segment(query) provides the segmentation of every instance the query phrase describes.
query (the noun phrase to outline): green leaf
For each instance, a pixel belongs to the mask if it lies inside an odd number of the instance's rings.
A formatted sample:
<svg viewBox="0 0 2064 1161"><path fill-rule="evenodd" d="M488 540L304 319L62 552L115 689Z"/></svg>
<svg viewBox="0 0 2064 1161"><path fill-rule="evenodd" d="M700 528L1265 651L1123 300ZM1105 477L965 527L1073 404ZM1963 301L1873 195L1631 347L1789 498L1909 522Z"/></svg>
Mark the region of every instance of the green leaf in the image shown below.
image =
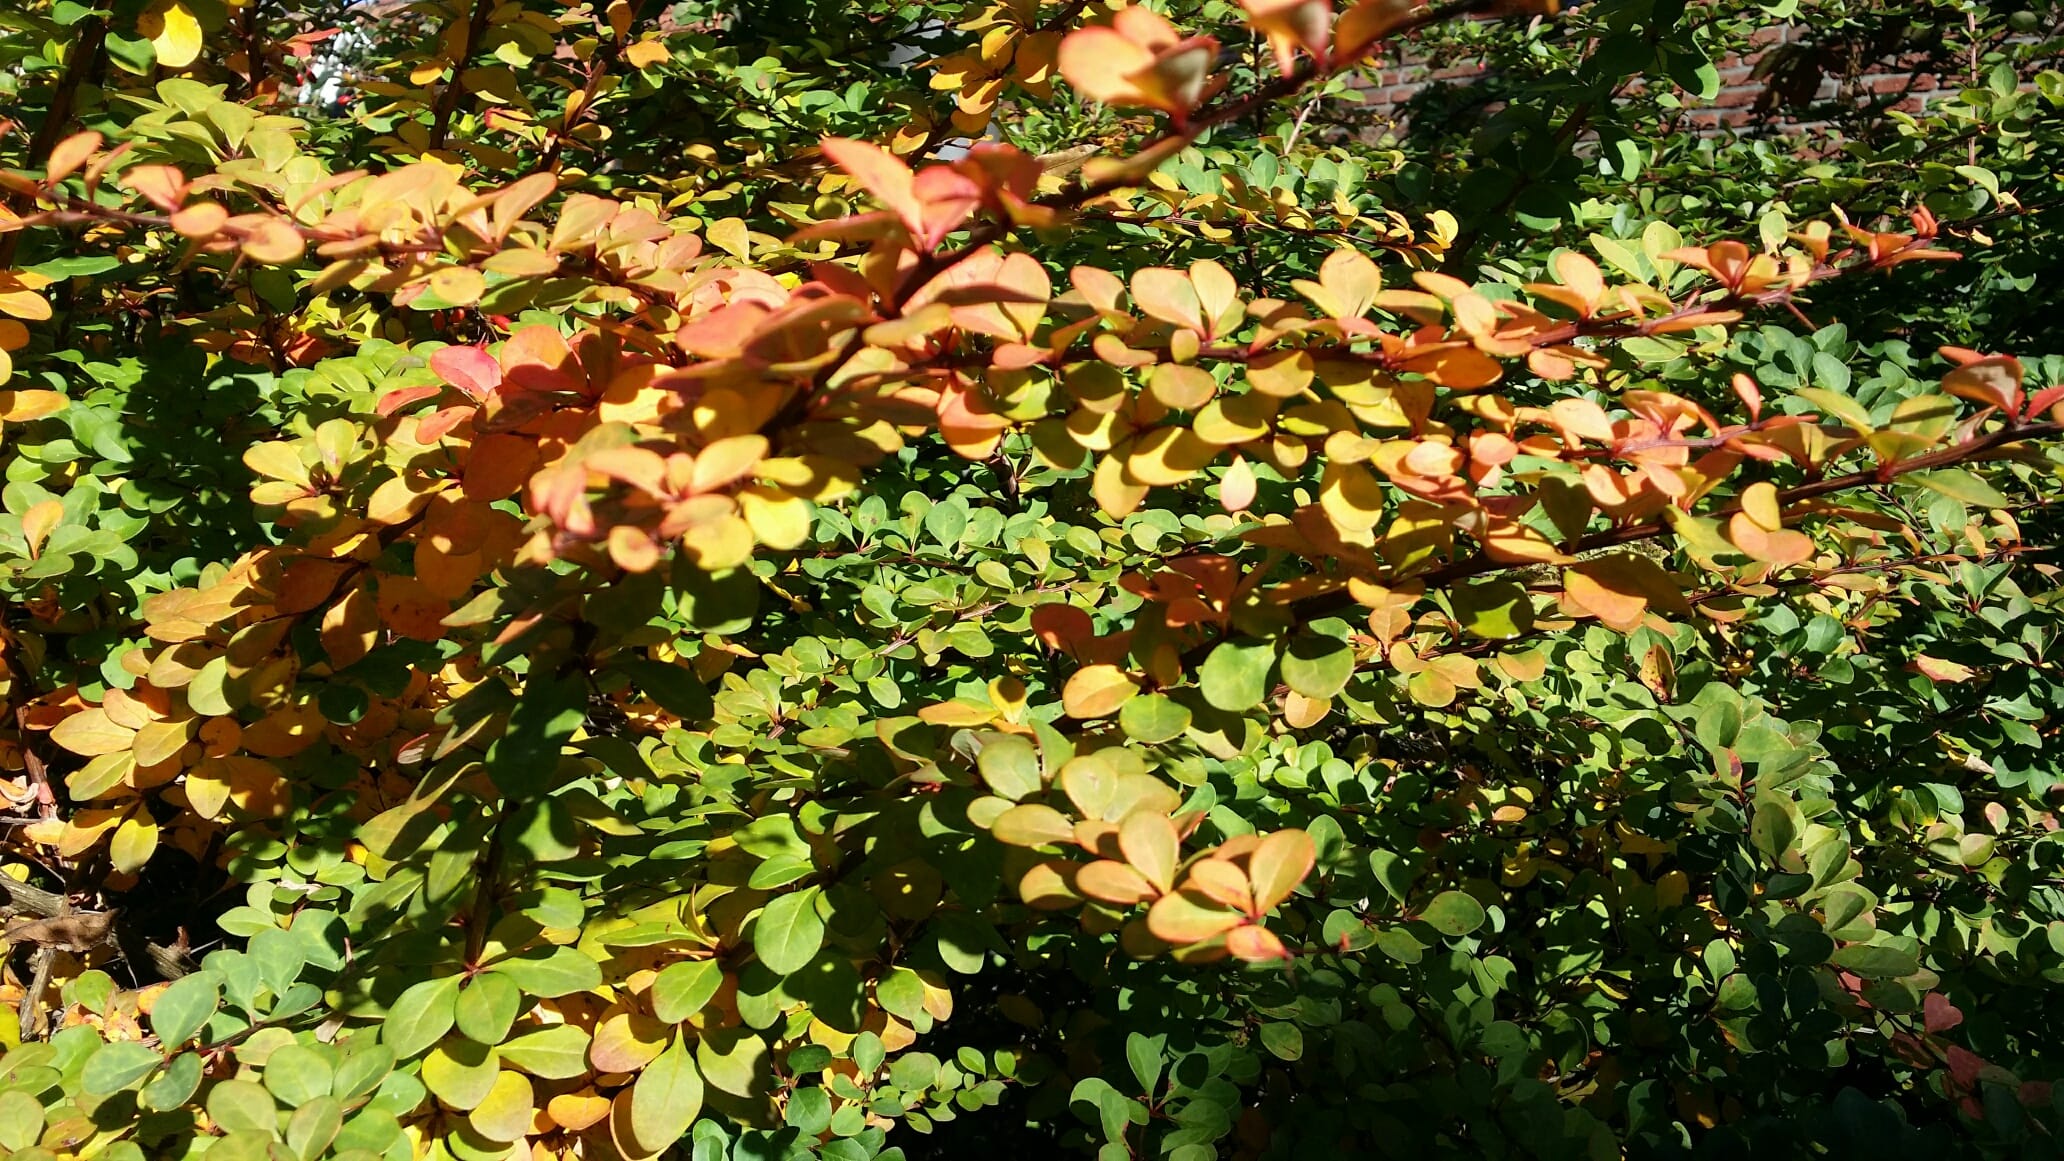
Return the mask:
<svg viewBox="0 0 2064 1161"><path fill-rule="evenodd" d="M1262 1044L1271 1054L1284 1061L1295 1061L1303 1057L1304 1041L1301 1030L1292 1022L1272 1021L1261 1025L1259 1034Z"/></svg>
<svg viewBox="0 0 2064 1161"><path fill-rule="evenodd" d="M1920 970L1920 963L1913 953L1890 946L1855 944L1838 949L1830 959L1834 965L1867 979L1888 979L1909 976Z"/></svg>
<svg viewBox="0 0 2064 1161"><path fill-rule="evenodd" d="M798 971L812 959L823 944L824 922L817 912L818 889L810 888L774 898L760 914L753 928L752 942L760 961L771 971L784 976Z"/></svg>
<svg viewBox="0 0 2064 1161"><path fill-rule="evenodd" d="M1140 1084L1142 1093L1150 1098L1156 1095L1158 1083L1163 1069L1167 1038L1165 1034L1152 1036L1135 1032L1128 1034L1126 1042L1126 1056L1134 1076Z"/></svg>
<svg viewBox="0 0 2064 1161"><path fill-rule="evenodd" d="M276 1137L279 1130L278 1107L272 1095L259 1084L247 1080L233 1079L214 1083L205 1102L208 1115L225 1132L253 1131Z"/></svg>
<svg viewBox="0 0 2064 1161"><path fill-rule="evenodd" d="M1522 636L1532 629L1534 622L1532 597L1524 586L1515 581L1490 581L1462 585L1451 591L1450 598L1456 618L1466 632L1478 637L1495 640L1506 640Z"/></svg>
<svg viewBox="0 0 2064 1161"><path fill-rule="evenodd" d="M638 1150L647 1156L657 1154L682 1138L701 1111L704 1093L703 1079L682 1038L676 1037L666 1050L643 1069L632 1089L629 1123L630 1135Z"/></svg>
<svg viewBox="0 0 2064 1161"><path fill-rule="evenodd" d="M170 1048L182 1045L193 1038L218 1008L220 1000L220 980L213 972L204 970L187 975L171 983L154 1001L150 1017L152 1028L163 1046Z"/></svg>
<svg viewBox="0 0 2064 1161"><path fill-rule="evenodd" d="M808 1138L813 1139L830 1129L832 1114L830 1094L821 1087L798 1088L791 1096L784 1114L786 1124Z"/></svg>
<svg viewBox="0 0 2064 1161"><path fill-rule="evenodd" d="M1030 740L1020 735L1004 734L992 737L977 755L977 767L984 781L995 795L1014 802L1039 792L1043 787L1040 758L1037 749Z"/></svg>
<svg viewBox="0 0 2064 1161"><path fill-rule="evenodd" d="M1424 958L1425 946L1403 928L1388 928L1377 931L1373 944L1389 958L1405 964L1417 964Z"/></svg>
<svg viewBox="0 0 2064 1161"><path fill-rule="evenodd" d="M752 872L747 884L752 889L772 891L802 879L815 872L815 865L810 859L787 855L776 855L761 862Z"/></svg>
<svg viewBox="0 0 2064 1161"><path fill-rule="evenodd" d="M190 1101L199 1087L203 1072L201 1056L194 1052L186 1052L173 1057L159 1075L146 1084L139 1095L139 1102L144 1108L158 1112L167 1112L178 1108Z"/></svg>
<svg viewBox="0 0 2064 1161"><path fill-rule="evenodd" d="M611 667L626 675L640 692L667 711L689 722L707 721L714 712L714 703L708 688L687 667L640 659L618 659Z"/></svg>
<svg viewBox="0 0 2064 1161"><path fill-rule="evenodd" d="M731 837L739 847L760 858L765 859L783 855L806 859L811 855L809 846L798 834L793 819L786 815L770 815L758 819L732 832Z"/></svg>
<svg viewBox="0 0 2064 1161"><path fill-rule="evenodd" d="M1945 468L1911 474L1906 478L1920 485L1965 504L1984 509L2010 508L2013 502L1982 478L1965 469Z"/></svg>
<svg viewBox="0 0 2064 1161"><path fill-rule="evenodd" d="M505 974L530 996L549 999L594 989L602 985L602 972L595 961L574 947L559 947L551 949L526 951L494 962L491 966Z"/></svg>
<svg viewBox="0 0 2064 1161"><path fill-rule="evenodd" d="M490 1092L500 1071L500 1060L495 1048L459 1037L447 1037L424 1055L421 1071L422 1083L447 1107L463 1111L471 1110L480 1104Z"/></svg>
<svg viewBox="0 0 2064 1161"><path fill-rule="evenodd" d="M418 982L405 991L396 1001L382 1025L381 1039L401 1058L405 1059L421 1053L444 1036L454 1025L461 978L456 975Z"/></svg>
<svg viewBox="0 0 2064 1161"><path fill-rule="evenodd" d="M535 862L542 863L562 862L576 857L581 853L582 829L560 798L552 797L523 802L512 811L508 821L505 841Z"/></svg>
<svg viewBox="0 0 2064 1161"><path fill-rule="evenodd" d="M118 1041L103 1045L88 1058L80 1077L81 1088L88 1094L103 1095L121 1090L150 1072L164 1062L164 1058L155 1050L136 1041Z"/></svg>
<svg viewBox="0 0 2064 1161"><path fill-rule="evenodd" d="M491 777L504 792L517 799L540 797L551 789L563 748L585 720L589 686L586 673L576 668L563 674L532 673L510 714L506 732L489 749L486 762Z"/></svg>
<svg viewBox="0 0 2064 1161"><path fill-rule="evenodd" d="M40 1139L46 1120L46 1116L43 1105L29 1094L18 1089L10 1089L0 1093L0 1149L15 1151L28 1149Z"/></svg>
<svg viewBox="0 0 2064 1161"><path fill-rule="evenodd" d="M54 259L22 268L28 271L55 280L60 280L80 276L89 276L117 269L123 265L122 259L112 256L74 256Z"/></svg>
<svg viewBox="0 0 2064 1161"><path fill-rule="evenodd" d="M923 522L927 534L941 545L952 548L958 545L969 524L969 510L966 502L958 497L954 497L934 504L926 511Z"/></svg>
<svg viewBox="0 0 2064 1161"><path fill-rule="evenodd" d="M1874 910L1878 902L1874 894L1859 884L1842 882L1829 889L1821 900L1824 930L1832 938L1840 940L1865 940L1875 931Z"/></svg>
<svg viewBox="0 0 2064 1161"><path fill-rule="evenodd" d="M362 1041L354 1041L351 1049L338 1064L331 1085L331 1092L342 1100L351 1101L373 1091L394 1069L397 1057L390 1046L382 1044L367 1044Z"/></svg>
<svg viewBox="0 0 2064 1161"><path fill-rule="evenodd" d="M486 971L472 978L458 995L455 1014L457 1031L473 1040L485 1044L499 1044L507 1035L522 1007L522 989L507 976L497 971Z"/></svg>
<svg viewBox="0 0 2064 1161"><path fill-rule="evenodd" d="M875 986L876 1001L886 1011L908 1022L914 1021L923 1009L926 992L922 979L914 970L900 966L892 969L878 980Z"/></svg>
<svg viewBox="0 0 2064 1161"><path fill-rule="evenodd" d="M323 1154L342 1128L344 1107L334 1097L323 1096L303 1104L294 1110L286 1129L286 1142L289 1149L300 1161L314 1161Z"/></svg>
<svg viewBox="0 0 2064 1161"><path fill-rule="evenodd" d="M327 1054L297 1043L280 1045L269 1055L264 1066L262 1081L268 1089L289 1108L297 1108L308 1102L330 1094L333 1081L333 1067Z"/></svg>
<svg viewBox="0 0 2064 1161"><path fill-rule="evenodd" d="M1199 669L1197 675L1200 688L1207 702L1216 708L1230 712L1250 711L1262 705L1268 696L1268 678L1275 661L1275 647L1270 641L1230 640L1218 644Z"/></svg>
<svg viewBox="0 0 2064 1161"><path fill-rule="evenodd" d="M540 1079L557 1080L586 1075L588 1071L587 1054L590 1041L590 1034L577 1026L561 1024L518 1035L498 1047L504 1062Z"/></svg>
<svg viewBox="0 0 2064 1161"><path fill-rule="evenodd" d="M1797 390L1796 394L1809 400L1860 434L1868 434L1874 430L1868 410L1855 400L1847 396L1821 388L1804 387Z"/></svg>
<svg viewBox="0 0 2064 1161"><path fill-rule="evenodd" d="M721 987L724 977L722 965L718 960L676 962L662 970L654 980L650 994L654 1015L663 1022L680 1023L700 1012Z"/></svg>
<svg viewBox="0 0 2064 1161"><path fill-rule="evenodd" d="M1119 710L1119 724L1124 733L1135 742L1147 745L1157 745L1181 736L1191 723L1192 717L1190 709L1163 694L1151 693L1129 699Z"/></svg>
<svg viewBox="0 0 2064 1161"><path fill-rule="evenodd" d="M1328 699L1340 692L1353 675L1355 664L1354 650L1345 642L1334 638L1312 634L1301 634L1291 640L1282 658L1281 669L1283 680L1296 692L1314 700Z"/></svg>
<svg viewBox="0 0 2064 1161"><path fill-rule="evenodd" d="M1527 1051L1528 1043L1525 1033L1518 1025L1506 1020L1497 1020L1489 1024L1485 1029L1478 1043L1485 1054L1495 1057L1503 1057L1521 1055Z"/></svg>
<svg viewBox="0 0 2064 1161"><path fill-rule="evenodd" d="M1482 904L1466 892L1451 890L1437 895L1417 917L1445 936L1456 937L1465 936L1478 929L1485 921L1487 914Z"/></svg>
<svg viewBox="0 0 2064 1161"><path fill-rule="evenodd" d="M1776 862L1795 845L1803 826L1797 803L1781 794L1764 794L1757 798L1750 827L1750 839L1755 848L1771 861Z"/></svg>

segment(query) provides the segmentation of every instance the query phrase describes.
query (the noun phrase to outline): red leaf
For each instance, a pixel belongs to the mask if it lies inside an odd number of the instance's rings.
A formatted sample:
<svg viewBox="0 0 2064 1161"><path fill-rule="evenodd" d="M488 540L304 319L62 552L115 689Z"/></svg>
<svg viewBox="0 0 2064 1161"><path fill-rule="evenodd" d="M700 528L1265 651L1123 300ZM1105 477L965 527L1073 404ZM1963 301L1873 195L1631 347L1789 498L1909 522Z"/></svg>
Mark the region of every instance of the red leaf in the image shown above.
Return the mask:
<svg viewBox="0 0 2064 1161"><path fill-rule="evenodd" d="M376 412L382 416L389 416L414 403L441 395L443 388L425 385L421 386L395 389L382 395L376 403Z"/></svg>
<svg viewBox="0 0 2064 1161"><path fill-rule="evenodd" d="M1929 993L1924 1000L1924 1016L1926 1030L1931 1033L1940 1033L1951 1029L1963 1023L1964 1014L1940 993Z"/></svg>
<svg viewBox="0 0 2064 1161"><path fill-rule="evenodd" d="M1975 1091L1979 1073L1988 1064L1984 1059L1959 1046L1951 1046L1947 1053L1947 1064L1953 1080L1959 1088L1968 1091Z"/></svg>
<svg viewBox="0 0 2064 1161"><path fill-rule="evenodd" d="M476 400L484 399L498 388L503 380L502 370L498 362L481 346L449 346L434 352L429 359L430 368L444 381L457 387Z"/></svg>

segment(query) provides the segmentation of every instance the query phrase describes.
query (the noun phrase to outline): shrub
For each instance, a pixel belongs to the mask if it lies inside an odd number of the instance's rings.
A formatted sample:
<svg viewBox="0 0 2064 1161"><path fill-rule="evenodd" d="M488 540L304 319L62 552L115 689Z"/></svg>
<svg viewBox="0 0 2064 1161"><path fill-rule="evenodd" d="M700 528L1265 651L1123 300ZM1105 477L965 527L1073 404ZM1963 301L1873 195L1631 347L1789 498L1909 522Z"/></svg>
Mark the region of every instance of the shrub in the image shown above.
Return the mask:
<svg viewBox="0 0 2064 1161"><path fill-rule="evenodd" d="M1537 152L1414 159L1330 123L1367 57L1400 37L1518 37L1655 98L1700 75L1711 40L1680 6L1602 0L1569 17L1532 3L888 4L422 6L409 12L160 0L108 10L62 0L10 12L6 80L23 109L0 231L5 621L9 1016L0 1018L0 1147L19 1157L690 1157L1459 1155L1558 1158L1877 1151L2042 1156L2054 1150L2064 965L2054 518L2064 356L1988 341L2053 333L2001 312L1886 307L1918 270L1975 265L1994 304L2047 232L2017 224L2015 258L1988 258L1996 210L2048 205L2064 79L2032 57L1909 131L1964 134L1977 198L1867 160L1853 172L1866 209L1812 219L1758 194L1728 206L1585 178L1565 214L1447 213L1409 167L1474 166L1516 188ZM1605 141L1556 130L1553 177Z"/></svg>

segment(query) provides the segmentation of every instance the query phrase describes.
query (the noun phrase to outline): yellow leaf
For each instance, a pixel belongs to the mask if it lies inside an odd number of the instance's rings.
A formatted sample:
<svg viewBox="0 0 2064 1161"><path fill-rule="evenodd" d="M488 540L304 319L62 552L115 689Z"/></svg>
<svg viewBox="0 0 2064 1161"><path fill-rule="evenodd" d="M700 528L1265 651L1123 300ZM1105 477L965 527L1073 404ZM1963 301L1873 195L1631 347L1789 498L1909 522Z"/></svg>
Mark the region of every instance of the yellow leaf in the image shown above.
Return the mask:
<svg viewBox="0 0 2064 1161"><path fill-rule="evenodd" d="M1781 507L1775 487L1767 482L1760 482L1746 487L1741 496L1741 511L1763 530L1776 531L1782 527Z"/></svg>
<svg viewBox="0 0 2064 1161"><path fill-rule="evenodd" d="M1623 633L1638 628L1651 604L1685 614L1690 607L1675 583L1652 559L1621 553L1583 561L1565 572L1566 604L1575 605L1571 612L1593 614L1607 626Z"/></svg>
<svg viewBox="0 0 2064 1161"><path fill-rule="evenodd" d="M1134 481L1150 487L1163 487L1181 484L1206 467L1218 453L1217 448L1198 437L1187 427L1164 426L1147 432L1135 442L1132 453L1125 461L1126 474Z"/></svg>
<svg viewBox="0 0 2064 1161"><path fill-rule="evenodd" d="M179 0L162 0L146 10L139 19L138 30L152 43L159 64L169 69L184 69L197 59L203 44L202 28L193 11Z"/></svg>
<svg viewBox="0 0 2064 1161"><path fill-rule="evenodd" d="M642 70L651 68L670 59L671 55L665 44L659 41L649 40L632 44L625 52L625 59L634 67Z"/></svg>
<svg viewBox="0 0 2064 1161"><path fill-rule="evenodd" d="M1226 932L1241 922L1240 914L1187 887L1180 891L1165 895L1150 910L1147 921L1150 930L1158 938L1170 944L1185 944L1198 942Z"/></svg>
<svg viewBox="0 0 2064 1161"><path fill-rule="evenodd" d="M745 434L718 439L696 454L688 490L697 494L723 488L752 472L768 452L768 440L759 434Z"/></svg>
<svg viewBox="0 0 2064 1161"><path fill-rule="evenodd" d="M65 409L70 402L65 396L55 391L38 389L7 392L0 391L0 418L8 422L24 422L47 417Z"/></svg>
<svg viewBox="0 0 2064 1161"><path fill-rule="evenodd" d="M1234 462L1220 479L1220 501L1226 512L1240 512L1251 506L1257 494L1257 480L1250 465L1244 458L1235 457Z"/></svg>
<svg viewBox="0 0 2064 1161"><path fill-rule="evenodd" d="M478 271L466 266L454 266L439 270L429 277L429 288L438 297L455 306L470 306L477 302L486 289L485 277Z"/></svg>
<svg viewBox="0 0 2064 1161"><path fill-rule="evenodd" d="M1063 703L1069 716L1084 719L1102 718L1114 713L1139 691L1132 677L1116 666L1106 664L1087 666L1072 675L1063 689Z"/></svg>
<svg viewBox="0 0 2064 1161"><path fill-rule="evenodd" d="M1320 495L1321 505L1336 527L1348 533L1369 533L1381 518L1385 502L1383 489L1374 474L1360 464L1333 462L1327 464L1322 478Z"/></svg>
<svg viewBox="0 0 2064 1161"><path fill-rule="evenodd" d="M688 529L681 539L682 546L696 565L706 571L716 572L743 564L750 559L755 542L751 526L736 515L726 515Z"/></svg>
<svg viewBox="0 0 2064 1161"><path fill-rule="evenodd" d="M141 870L157 847L160 828L148 810L138 810L135 815L122 822L116 830L110 843L109 856L116 871L127 874L134 874Z"/></svg>
<svg viewBox="0 0 2064 1161"><path fill-rule="evenodd" d="M53 498L33 505L22 517L22 529L31 559L39 558L42 544L63 519L64 513L61 501Z"/></svg>
<svg viewBox="0 0 2064 1161"><path fill-rule="evenodd" d="M486 1097L469 1115L468 1122L477 1133L491 1141L516 1141L530 1130L533 1122L535 1094L531 1081L521 1073L505 1069L498 1074Z"/></svg>
<svg viewBox="0 0 2064 1161"><path fill-rule="evenodd" d="M750 240L748 228L742 219L734 217L723 219L711 224L705 232L709 241L742 262L750 260Z"/></svg>
<svg viewBox="0 0 2064 1161"><path fill-rule="evenodd" d="M1015 846L1038 846L1070 842L1074 835L1074 828L1067 818L1050 806L1034 803L1015 806L998 816L991 826L991 832L998 841Z"/></svg>
<svg viewBox="0 0 2064 1161"><path fill-rule="evenodd" d="M758 543L777 550L793 549L808 540L812 523L812 506L808 501L768 487L752 486L741 490L737 496L742 514Z"/></svg>
<svg viewBox="0 0 2064 1161"><path fill-rule="evenodd" d="M51 731L51 741L66 750L86 758L128 750L133 744L136 731L114 723L103 709L94 707L65 718Z"/></svg>

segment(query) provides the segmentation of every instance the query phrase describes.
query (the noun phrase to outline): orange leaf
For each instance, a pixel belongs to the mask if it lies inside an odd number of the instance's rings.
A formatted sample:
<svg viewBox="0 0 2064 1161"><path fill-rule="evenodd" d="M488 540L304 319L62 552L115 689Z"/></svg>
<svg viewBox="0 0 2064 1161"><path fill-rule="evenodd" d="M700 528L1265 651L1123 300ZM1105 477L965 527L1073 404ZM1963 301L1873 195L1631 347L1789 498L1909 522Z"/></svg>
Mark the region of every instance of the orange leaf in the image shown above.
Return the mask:
<svg viewBox="0 0 2064 1161"><path fill-rule="evenodd" d="M1159 895L1155 887L1133 867L1121 862L1106 859L1092 862L1081 867L1076 875L1075 886L1082 894L1104 902L1122 906L1130 906Z"/></svg>
<svg viewBox="0 0 2064 1161"><path fill-rule="evenodd" d="M1287 829L1275 832L1262 839L1249 857L1249 877L1253 884L1256 913L1264 913L1286 900L1315 865L1316 847L1310 835L1303 830Z"/></svg>
<svg viewBox="0 0 2064 1161"><path fill-rule="evenodd" d="M1264 962L1274 960L1288 960L1292 957L1279 938L1266 928L1256 925L1238 927L1226 935L1226 950L1235 957L1253 962Z"/></svg>
<svg viewBox="0 0 2064 1161"><path fill-rule="evenodd" d="M1252 892L1247 877L1230 861L1224 858L1205 858L1195 863L1190 869L1185 889L1197 891L1227 906L1249 913L1255 911Z"/></svg>
<svg viewBox="0 0 2064 1161"><path fill-rule="evenodd" d="M1172 822L1166 816L1140 811L1126 816L1120 823L1119 846L1127 861L1161 893L1172 889L1176 867L1180 859L1180 840Z"/></svg>
<svg viewBox="0 0 2064 1161"><path fill-rule="evenodd" d="M1565 571L1566 599L1617 631L1630 632L1639 627L1650 605L1662 606L1681 613L1689 613L1689 604L1675 583L1659 565L1645 557L1622 553L1582 561Z"/></svg>
<svg viewBox="0 0 2064 1161"><path fill-rule="evenodd" d="M1201 333L1206 330L1206 321L1196 288L1187 274L1167 267L1148 267L1134 272L1130 286L1133 298L1140 308L1154 318Z"/></svg>
<svg viewBox="0 0 2064 1161"><path fill-rule="evenodd" d="M1015 806L999 815L990 826L991 832L998 841L1017 846L1037 846L1066 843L1073 840L1074 828L1067 818L1052 807L1036 803Z"/></svg>
<svg viewBox="0 0 2064 1161"><path fill-rule="evenodd" d="M2010 415L2018 415L2023 397L2023 368L2018 360L2010 356L1992 356L1965 363L1946 374L1942 380L1942 387L1952 394L2003 410Z"/></svg>
<svg viewBox="0 0 2064 1161"><path fill-rule="evenodd" d="M868 141L830 136L822 141L821 148L825 155L907 223L914 226L921 221L921 205L912 192L916 175L909 165L888 151Z"/></svg>
<svg viewBox="0 0 2064 1161"><path fill-rule="evenodd" d="M55 186L83 165L103 143L104 139L101 134L95 131L87 130L67 137L57 143L49 152L46 171L46 183Z"/></svg>
<svg viewBox="0 0 2064 1161"><path fill-rule="evenodd" d="M1240 914L1215 902L1202 894L1185 889L1162 896L1148 912L1147 925L1152 934L1166 943L1180 945L1198 942L1221 934L1239 925L1241 921Z"/></svg>
<svg viewBox="0 0 2064 1161"><path fill-rule="evenodd" d="M1366 48L1389 35L1408 21L1419 5L1416 0L1363 0L1341 16L1334 29L1335 51L1341 59L1353 59L1360 56Z"/></svg>

